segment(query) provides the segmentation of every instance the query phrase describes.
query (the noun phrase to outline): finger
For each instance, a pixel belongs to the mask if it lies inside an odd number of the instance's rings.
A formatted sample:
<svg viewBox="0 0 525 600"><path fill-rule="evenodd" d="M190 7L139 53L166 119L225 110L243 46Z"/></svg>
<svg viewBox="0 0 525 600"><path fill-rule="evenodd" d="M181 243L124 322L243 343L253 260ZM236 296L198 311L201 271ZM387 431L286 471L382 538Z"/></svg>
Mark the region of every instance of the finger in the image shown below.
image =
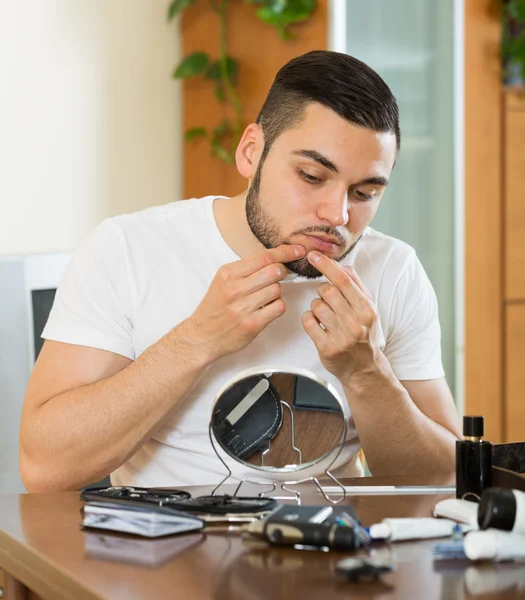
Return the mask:
<svg viewBox="0 0 525 600"><path fill-rule="evenodd" d="M371 300L372 296L370 292L363 283L356 271L352 266L346 265L342 265L343 268L350 276L355 282L364 294Z"/></svg>
<svg viewBox="0 0 525 600"><path fill-rule="evenodd" d="M320 325L316 318L311 311L306 311L302 316L302 321L303 327L305 331L313 341L318 348L322 346L326 341L328 334Z"/></svg>
<svg viewBox="0 0 525 600"><path fill-rule="evenodd" d="M246 300L248 304L248 310L251 311L259 309L280 297L282 293L281 287L279 283L273 283L273 284L266 286L254 293L250 294Z"/></svg>
<svg viewBox="0 0 525 600"><path fill-rule="evenodd" d="M339 289L332 284L328 283L323 283L318 286L317 290L322 300L333 310L335 314L341 315L350 310L355 314L355 312L353 308L343 295Z"/></svg>
<svg viewBox="0 0 525 600"><path fill-rule="evenodd" d="M238 277L247 277L269 265L276 263L285 263L294 261L305 256L306 252L305 247L298 245L291 245L285 244L274 248L268 249L246 258L240 260L230 264L233 274Z"/></svg>
<svg viewBox="0 0 525 600"><path fill-rule="evenodd" d="M335 326L336 316L334 312L331 307L319 298L315 298L311 303L310 307L311 311L320 324L326 329L330 331L334 329Z"/></svg>
<svg viewBox="0 0 525 600"><path fill-rule="evenodd" d="M288 274L287 268L282 263L275 263L264 267L264 268L241 280L238 283L247 294L255 292L282 280L286 278Z"/></svg>
<svg viewBox="0 0 525 600"><path fill-rule="evenodd" d="M322 299L333 311L335 318L330 322L326 322L323 316L320 317L321 322L326 329L337 335L343 334L348 339L361 340L366 333L366 327L372 324L375 319L375 312L371 306L364 315L359 315L342 295L340 291L331 284L324 283L318 286L318 291ZM363 322L366 324L364 327Z"/></svg>
<svg viewBox="0 0 525 600"><path fill-rule="evenodd" d="M312 251L308 253L308 261L330 281L333 285L339 289L342 294L355 310L365 310L370 301L349 274L340 264L326 256L316 251Z"/></svg>
<svg viewBox="0 0 525 600"><path fill-rule="evenodd" d="M253 325L255 330L260 332L276 319L284 314L286 310L286 301L281 296L279 298L253 313Z"/></svg>

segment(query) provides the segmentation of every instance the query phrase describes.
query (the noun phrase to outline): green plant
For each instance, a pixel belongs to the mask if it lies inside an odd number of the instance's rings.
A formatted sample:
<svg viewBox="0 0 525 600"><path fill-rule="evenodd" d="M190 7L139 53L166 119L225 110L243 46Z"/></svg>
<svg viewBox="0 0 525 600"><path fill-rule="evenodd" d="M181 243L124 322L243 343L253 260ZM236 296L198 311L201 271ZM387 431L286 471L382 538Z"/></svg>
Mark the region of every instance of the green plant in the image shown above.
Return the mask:
<svg viewBox="0 0 525 600"><path fill-rule="evenodd" d="M227 13L230 0L209 0L210 7L218 16L220 27L220 46L219 57L214 60L205 52L197 51L185 56L175 68L172 76L177 79L184 79L197 76L202 76L213 84L215 96L218 101L230 107L233 117L224 119L208 133L204 127L195 127L185 131L185 140L189 141L199 137L209 137L212 154L226 162L233 163L236 147L242 132L242 102L236 90L239 74L238 61L227 53ZM259 5L256 14L259 19L276 28L281 39L285 40L293 37L289 29L290 25L307 20L316 7L316 0L244 0L245 4ZM173 0L168 7L168 22L198 0Z"/></svg>
<svg viewBox="0 0 525 600"><path fill-rule="evenodd" d="M511 75L510 70L517 70L517 76L523 80L525 73L525 0L508 0L504 3L503 10L503 46L502 48L507 80Z"/></svg>

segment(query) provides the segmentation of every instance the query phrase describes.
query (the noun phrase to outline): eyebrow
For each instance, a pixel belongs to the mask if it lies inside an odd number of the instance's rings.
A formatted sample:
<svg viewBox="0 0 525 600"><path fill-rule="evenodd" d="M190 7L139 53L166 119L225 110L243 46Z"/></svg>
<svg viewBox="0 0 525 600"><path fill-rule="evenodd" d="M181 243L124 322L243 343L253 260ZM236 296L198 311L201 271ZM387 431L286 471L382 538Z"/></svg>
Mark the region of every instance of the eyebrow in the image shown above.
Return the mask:
<svg viewBox="0 0 525 600"><path fill-rule="evenodd" d="M351 187L355 187L363 185L375 185L384 186L384 187L388 186L389 182L388 178L387 178L380 176L375 176L373 177L367 178L359 182L353 186Z"/></svg>
<svg viewBox="0 0 525 600"><path fill-rule="evenodd" d="M313 160L329 170L336 173L339 173L339 171L335 164L329 159L325 156L317 151L304 149L305 150L298 150L292 151L292 154L304 157Z"/></svg>
<svg viewBox="0 0 525 600"><path fill-rule="evenodd" d="M292 151L291 154L304 157L313 160L334 173L339 173L339 170L333 162L325 156L317 151L305 149L301 150ZM389 179L381 176L374 176L365 179L352 186L353 187L364 185L377 185L386 187L389 183Z"/></svg>

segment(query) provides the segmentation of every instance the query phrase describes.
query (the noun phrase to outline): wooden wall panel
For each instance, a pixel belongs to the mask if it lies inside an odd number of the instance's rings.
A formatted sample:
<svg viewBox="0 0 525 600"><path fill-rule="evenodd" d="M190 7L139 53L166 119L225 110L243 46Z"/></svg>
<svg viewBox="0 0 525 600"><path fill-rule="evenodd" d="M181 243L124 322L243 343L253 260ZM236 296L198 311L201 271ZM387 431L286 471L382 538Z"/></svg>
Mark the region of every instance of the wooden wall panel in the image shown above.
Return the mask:
<svg viewBox="0 0 525 600"><path fill-rule="evenodd" d="M289 41L281 41L275 29L260 21L255 15L256 7L239 0L232 0L229 7L228 52L240 61L240 71L238 92L244 103L244 121L246 126L255 119L278 69L290 59L307 51L327 48L327 0L318 0L318 7L307 22L296 25L293 29L297 39ZM244 191L246 184L234 165L229 165L211 156L208 142L202 138L185 144L184 157L184 198L197 197L212 194L231 196ZM201 0L184 12L182 19L182 44L184 54L203 49L214 58L218 57L219 43L219 26L218 15L212 11L207 0ZM183 129L199 126L212 127L220 123L225 113L214 97L212 84L198 79L183 82Z"/></svg>
<svg viewBox="0 0 525 600"><path fill-rule="evenodd" d="M507 105L505 121L505 280L506 299L512 301L521 300L525 301L525 100L520 103Z"/></svg>
<svg viewBox="0 0 525 600"><path fill-rule="evenodd" d="M466 0L465 5L465 211L466 222L465 255L466 274L465 279L465 380L466 394L465 413L485 415L486 437L494 442L503 441L502 326L503 316L502 277L502 184L501 161L502 144L501 67L499 54L501 35L500 0Z"/></svg>
<svg viewBox="0 0 525 600"><path fill-rule="evenodd" d="M506 110L525 110L525 89L521 86L506 86L504 92L505 90L504 105Z"/></svg>
<svg viewBox="0 0 525 600"><path fill-rule="evenodd" d="M506 388L506 441L512 442L525 440L525 303L507 306L506 313Z"/></svg>

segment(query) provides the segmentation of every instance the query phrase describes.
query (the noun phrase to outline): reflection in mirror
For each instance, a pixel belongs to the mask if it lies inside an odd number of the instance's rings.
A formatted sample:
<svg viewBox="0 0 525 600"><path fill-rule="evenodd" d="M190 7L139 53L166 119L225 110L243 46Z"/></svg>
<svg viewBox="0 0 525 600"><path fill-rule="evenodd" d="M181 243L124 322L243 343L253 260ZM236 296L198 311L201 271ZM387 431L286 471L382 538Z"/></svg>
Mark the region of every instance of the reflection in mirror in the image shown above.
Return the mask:
<svg viewBox="0 0 525 600"><path fill-rule="evenodd" d="M238 379L220 394L214 406L211 425L215 437L223 449L235 459L258 469L271 470L310 465L322 460L343 442L345 423L341 404L329 385L320 379L288 372L272 372L258 373Z"/></svg>

